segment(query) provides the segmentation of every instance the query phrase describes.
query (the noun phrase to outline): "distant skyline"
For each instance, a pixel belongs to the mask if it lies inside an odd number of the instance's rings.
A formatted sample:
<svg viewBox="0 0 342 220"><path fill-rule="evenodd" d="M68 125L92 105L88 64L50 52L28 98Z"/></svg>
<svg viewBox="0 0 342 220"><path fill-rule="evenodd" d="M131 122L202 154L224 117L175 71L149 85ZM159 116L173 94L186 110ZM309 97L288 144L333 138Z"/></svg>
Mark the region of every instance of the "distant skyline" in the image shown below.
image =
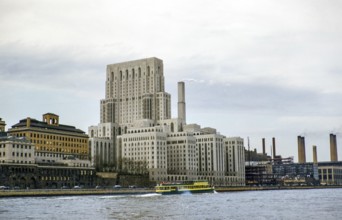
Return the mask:
<svg viewBox="0 0 342 220"><path fill-rule="evenodd" d="M239 136L244 138L246 149L249 136L251 149L257 148L258 152L262 151L261 139L266 137L266 152L271 155L272 136L276 138L276 152L284 157L293 156L297 162L297 135L306 136L306 161L312 161L312 145L317 145L318 161L330 161L329 133L337 133L338 157L342 159L342 53L342 2L337 0L325 2L317 0L287 1L274 1L270 0L214 1L205 0L173 1L95 1L85 0L65 1L1 0L0 5L0 116L6 123L8 129L22 119L29 117L41 120L44 113L51 112L60 115L60 123L75 126L87 132L88 126L100 123L100 99L105 98L105 85L106 65L121 62L151 57L161 58L164 63L165 90L171 94L172 104L172 117L177 117L177 81L185 81L187 123L196 123L204 127L213 127L226 136Z"/></svg>

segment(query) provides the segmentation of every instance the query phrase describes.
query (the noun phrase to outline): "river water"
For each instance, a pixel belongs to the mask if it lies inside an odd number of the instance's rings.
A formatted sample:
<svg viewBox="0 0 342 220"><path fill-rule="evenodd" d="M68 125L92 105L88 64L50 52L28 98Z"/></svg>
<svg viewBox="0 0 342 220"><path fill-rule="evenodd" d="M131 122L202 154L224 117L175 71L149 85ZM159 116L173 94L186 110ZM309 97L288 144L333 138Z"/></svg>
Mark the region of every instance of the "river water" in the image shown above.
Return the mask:
<svg viewBox="0 0 342 220"><path fill-rule="evenodd" d="M92 219L185 219L189 220L194 219L254 219L252 220L265 219L269 220L274 219L296 219L301 220L306 219L311 220L316 219L333 220L342 219L342 189L308 189L304 190L281 190L232 192L188 195L166 195L164 196L155 194L133 195L101 196L34 197L20 198L4 198L0 199L0 219L35 219L81 219L83 220Z"/></svg>

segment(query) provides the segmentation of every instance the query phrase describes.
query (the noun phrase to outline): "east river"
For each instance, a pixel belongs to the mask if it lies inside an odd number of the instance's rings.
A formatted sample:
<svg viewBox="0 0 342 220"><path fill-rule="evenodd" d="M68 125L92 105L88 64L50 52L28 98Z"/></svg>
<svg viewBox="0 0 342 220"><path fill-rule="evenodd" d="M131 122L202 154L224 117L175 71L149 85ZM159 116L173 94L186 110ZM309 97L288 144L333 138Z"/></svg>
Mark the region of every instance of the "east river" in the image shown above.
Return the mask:
<svg viewBox="0 0 342 220"><path fill-rule="evenodd" d="M286 219L311 220L316 219L333 220L342 219L342 189L308 189L304 190L279 190L257 191L230 192L206 194L184 195L172 195L164 196L155 194L133 195L97 196L32 197L14 198L0 198L0 219L4 220L8 219L12 220L17 219L80 219L84 220L91 219L184 219L188 220L193 219L254 219L265 219L269 220L274 219Z"/></svg>

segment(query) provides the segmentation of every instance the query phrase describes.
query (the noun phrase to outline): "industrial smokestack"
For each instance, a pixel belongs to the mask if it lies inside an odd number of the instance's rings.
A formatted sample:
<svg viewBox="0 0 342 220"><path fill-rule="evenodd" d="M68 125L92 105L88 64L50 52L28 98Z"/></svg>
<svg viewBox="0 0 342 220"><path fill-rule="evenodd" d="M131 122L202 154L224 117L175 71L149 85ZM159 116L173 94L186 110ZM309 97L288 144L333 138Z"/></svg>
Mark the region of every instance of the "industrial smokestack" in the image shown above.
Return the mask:
<svg viewBox="0 0 342 220"><path fill-rule="evenodd" d="M337 144L337 139L335 134L334 137L334 142L336 157L336 161L338 161L338 157Z"/></svg>
<svg viewBox="0 0 342 220"><path fill-rule="evenodd" d="M316 164L318 163L317 156L317 148L314 144L313 149L313 163Z"/></svg>
<svg viewBox="0 0 342 220"><path fill-rule="evenodd" d="M300 136L297 137L298 145L298 163L306 163L305 147L305 138Z"/></svg>
<svg viewBox="0 0 342 220"><path fill-rule="evenodd" d="M337 150L337 146L336 135L332 134L330 134L330 154L331 162L335 162L338 161Z"/></svg>
<svg viewBox="0 0 342 220"><path fill-rule="evenodd" d="M185 86L184 82L178 82L178 118L181 119L185 124L186 120L186 112L185 95Z"/></svg>
<svg viewBox="0 0 342 220"><path fill-rule="evenodd" d="M272 155L273 159L276 157L276 150L275 139L273 136L272 140L273 152L273 157Z"/></svg>
<svg viewBox="0 0 342 220"><path fill-rule="evenodd" d="M265 138L262 138L262 151L263 155L266 155L266 153L265 150L266 152L265 147Z"/></svg>
<svg viewBox="0 0 342 220"><path fill-rule="evenodd" d="M185 115L185 87L184 82L178 82L178 118L182 120L185 124L186 121Z"/></svg>

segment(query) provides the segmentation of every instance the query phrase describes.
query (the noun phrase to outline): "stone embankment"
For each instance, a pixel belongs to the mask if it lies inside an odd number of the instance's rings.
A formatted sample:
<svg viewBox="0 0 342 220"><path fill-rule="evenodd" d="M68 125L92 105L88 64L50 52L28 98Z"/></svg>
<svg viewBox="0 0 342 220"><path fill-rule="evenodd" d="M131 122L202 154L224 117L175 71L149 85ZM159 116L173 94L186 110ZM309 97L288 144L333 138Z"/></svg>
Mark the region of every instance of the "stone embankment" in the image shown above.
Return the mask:
<svg viewBox="0 0 342 220"><path fill-rule="evenodd" d="M232 187L215 187L215 191L218 192L224 192L243 191L248 191L267 190L281 190L300 189L315 189L334 188L342 188L342 186L335 186L329 185L331 186L250 186Z"/></svg>
<svg viewBox="0 0 342 220"><path fill-rule="evenodd" d="M40 189L18 190L0 190L0 198L7 197L24 197L47 196L69 196L92 195L115 195L126 194L126 195L133 194L131 195L137 194L141 194L154 193L155 191L154 189L140 188L134 189L123 188L119 189Z"/></svg>
<svg viewBox="0 0 342 220"><path fill-rule="evenodd" d="M39 197L54 196L70 196L93 195L133 195L142 194L155 193L155 190L152 188L136 188L132 189L128 188L122 188L118 189L40 189L18 190L0 190L0 198L11 197L36 197L41 196ZM216 187L215 191L219 193L224 192L250 191L265 190L277 190L314 189L337 188L342 188L342 186L256 186L250 187L246 186L246 187L240 186L242 187Z"/></svg>

